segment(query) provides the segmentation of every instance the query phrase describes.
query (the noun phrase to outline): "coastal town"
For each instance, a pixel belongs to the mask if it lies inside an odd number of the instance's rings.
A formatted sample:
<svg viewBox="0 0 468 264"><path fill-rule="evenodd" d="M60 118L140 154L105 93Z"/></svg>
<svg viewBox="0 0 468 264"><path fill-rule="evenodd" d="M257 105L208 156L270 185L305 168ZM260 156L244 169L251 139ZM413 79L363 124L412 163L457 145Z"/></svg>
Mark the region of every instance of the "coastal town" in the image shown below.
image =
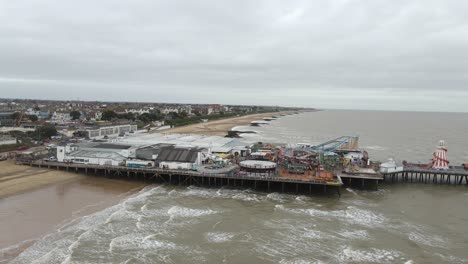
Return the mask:
<svg viewBox="0 0 468 264"><path fill-rule="evenodd" d="M81 138L85 133L87 138L92 139L103 136L111 136L139 130L152 131L171 131L167 129L211 121L265 113L270 113L282 111L296 111L300 108L286 108L274 106L252 106L212 104L202 105L143 103L115 102L54 101L0 99L0 152L19 150L24 150L31 147L43 145L52 139L67 138ZM222 136L226 135L228 129L224 129ZM176 130L172 132L180 132Z"/></svg>
<svg viewBox="0 0 468 264"><path fill-rule="evenodd" d="M267 191L294 192L330 191L340 194L340 187L345 184L370 189L377 189L380 182L409 181L463 184L468 182L467 166L450 166L446 156L446 148L443 141L438 144L431 164L417 164L407 163L398 165L391 159L385 162L371 160L366 150L360 148L358 136L343 136L318 144L302 143L276 144L254 141L241 137L241 133L247 133L251 131L233 131L233 127L240 124L255 126L267 125L286 116L314 109L290 109L275 107L205 105L201 106L185 105L164 105L113 103L43 102L29 101L19 103L10 101L2 103L10 109L3 111L2 144L2 159L15 159L17 164L82 173L129 179L152 180L156 182L196 185L218 185L250 187Z"/></svg>

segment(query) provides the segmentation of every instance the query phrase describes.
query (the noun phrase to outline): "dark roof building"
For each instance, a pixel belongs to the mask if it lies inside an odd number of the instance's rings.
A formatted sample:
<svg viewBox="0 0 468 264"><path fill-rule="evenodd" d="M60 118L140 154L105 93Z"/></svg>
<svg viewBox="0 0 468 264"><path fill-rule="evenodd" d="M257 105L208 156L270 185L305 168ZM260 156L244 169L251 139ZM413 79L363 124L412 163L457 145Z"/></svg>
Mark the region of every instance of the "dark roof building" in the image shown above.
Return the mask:
<svg viewBox="0 0 468 264"><path fill-rule="evenodd" d="M136 157L137 159L150 160L155 160L160 153L162 149L167 148L165 147L173 146L172 144L168 144L160 143L162 144L158 144L140 148L139 147L136 151Z"/></svg>
<svg viewBox="0 0 468 264"><path fill-rule="evenodd" d="M133 146L128 145L112 144L107 143L103 143L95 146L93 148L110 149L117 149L122 150L131 148Z"/></svg>
<svg viewBox="0 0 468 264"><path fill-rule="evenodd" d="M198 148L178 148L171 146L169 147L164 147L160 152L157 158L156 159L156 163L163 162L171 162L190 163L194 163L197 161L198 155L200 151Z"/></svg>

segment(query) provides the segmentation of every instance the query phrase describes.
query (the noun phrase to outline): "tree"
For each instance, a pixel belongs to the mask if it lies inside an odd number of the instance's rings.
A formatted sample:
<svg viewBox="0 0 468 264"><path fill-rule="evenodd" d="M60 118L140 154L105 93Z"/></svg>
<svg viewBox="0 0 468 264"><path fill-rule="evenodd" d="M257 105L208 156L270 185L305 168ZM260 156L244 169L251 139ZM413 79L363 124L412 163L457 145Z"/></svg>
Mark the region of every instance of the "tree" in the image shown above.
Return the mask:
<svg viewBox="0 0 468 264"><path fill-rule="evenodd" d="M135 115L133 113L129 112L121 114L118 114L118 118L123 119L133 120L134 122L135 118Z"/></svg>
<svg viewBox="0 0 468 264"><path fill-rule="evenodd" d="M102 115L101 119L103 120L107 120L108 121L112 120L112 119L117 117L117 115L114 111L110 110L105 110L102 114Z"/></svg>
<svg viewBox="0 0 468 264"><path fill-rule="evenodd" d="M237 131L228 131L228 134L224 137L233 138L238 138L239 136Z"/></svg>
<svg viewBox="0 0 468 264"><path fill-rule="evenodd" d="M80 118L81 114L82 113L76 110L74 110L70 112L70 116L72 117L72 120L78 120Z"/></svg>
<svg viewBox="0 0 468 264"><path fill-rule="evenodd" d="M188 117L188 113L184 110L182 112L181 110L180 117L183 118L187 118Z"/></svg>
<svg viewBox="0 0 468 264"><path fill-rule="evenodd" d="M148 113L144 113L140 115L139 114L138 119L144 123L145 123L145 124L150 122L150 118Z"/></svg>
<svg viewBox="0 0 468 264"><path fill-rule="evenodd" d="M34 122L38 121L38 117L35 115L29 115L28 117L30 121Z"/></svg>
<svg viewBox="0 0 468 264"><path fill-rule="evenodd" d="M48 124L37 128L36 128L35 132L36 136L40 139L49 139L53 136L57 135L57 131L55 127L55 126Z"/></svg>
<svg viewBox="0 0 468 264"><path fill-rule="evenodd" d="M179 114L176 112L170 112L167 114L167 118L168 117L171 119L175 119L179 118Z"/></svg>
<svg viewBox="0 0 468 264"><path fill-rule="evenodd" d="M160 113L154 112L150 112L152 113L144 113L138 116L138 119L146 124L154 121L161 120L163 119L163 117Z"/></svg>
<svg viewBox="0 0 468 264"><path fill-rule="evenodd" d="M21 113L19 112L13 112L15 113L11 114L11 119L15 119L14 120L18 119L21 115Z"/></svg>

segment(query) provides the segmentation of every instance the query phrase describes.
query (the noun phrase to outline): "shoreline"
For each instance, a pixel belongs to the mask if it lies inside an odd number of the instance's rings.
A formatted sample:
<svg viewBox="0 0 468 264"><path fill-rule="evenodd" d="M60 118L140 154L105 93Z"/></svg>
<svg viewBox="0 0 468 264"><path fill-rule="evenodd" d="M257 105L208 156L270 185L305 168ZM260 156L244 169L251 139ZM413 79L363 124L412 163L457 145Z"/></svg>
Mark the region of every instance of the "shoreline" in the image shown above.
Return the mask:
<svg viewBox="0 0 468 264"><path fill-rule="evenodd" d="M61 226L74 220L99 211L116 204L123 199L147 186L147 182L127 181L81 175L76 173L35 168L25 166L15 165L13 160L0 162L0 222L0 263L8 263L26 249L48 234L56 230Z"/></svg>
<svg viewBox="0 0 468 264"><path fill-rule="evenodd" d="M72 181L78 179L80 175L73 173L61 172L44 168L35 168L27 166L16 165L14 160L0 161L0 166L1 170L0 175L0 201L11 196L33 191L39 188L46 187L50 185L64 183L68 181Z"/></svg>
<svg viewBox="0 0 468 264"><path fill-rule="evenodd" d="M244 126L248 125L253 121L269 117L276 115L287 114L295 111L283 111L281 112L271 112L258 114L254 114L211 121L204 123L200 123L184 126L172 128L164 130L160 130L152 131L152 133L170 133L193 134L200 134L212 136L226 136L228 132L233 128L237 126Z"/></svg>

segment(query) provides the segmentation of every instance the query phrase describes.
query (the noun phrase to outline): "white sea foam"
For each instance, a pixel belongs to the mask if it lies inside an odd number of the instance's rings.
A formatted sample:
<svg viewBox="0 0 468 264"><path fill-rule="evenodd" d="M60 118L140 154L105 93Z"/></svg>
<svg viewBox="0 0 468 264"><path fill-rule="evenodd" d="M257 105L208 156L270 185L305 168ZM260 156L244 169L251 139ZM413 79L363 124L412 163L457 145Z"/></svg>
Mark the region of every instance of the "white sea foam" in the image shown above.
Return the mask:
<svg viewBox="0 0 468 264"><path fill-rule="evenodd" d="M181 195L186 196L192 196L204 198L212 198L215 196L215 192L212 190L204 188L197 187L195 186L189 186L185 190L181 192Z"/></svg>
<svg viewBox="0 0 468 264"><path fill-rule="evenodd" d="M350 247L345 247L338 256L338 260L341 262L345 262L360 263L364 262L377 263L391 263L400 262L401 258L401 253L397 251L378 249L374 248L370 248L366 250L355 250Z"/></svg>
<svg viewBox="0 0 468 264"><path fill-rule="evenodd" d="M342 230L344 231L339 232L339 235L348 239L356 239L365 240L369 238L369 233L365 230L355 230L351 231L347 230Z"/></svg>
<svg viewBox="0 0 468 264"><path fill-rule="evenodd" d="M346 192L347 191L357 196L359 195L354 191L354 190L350 188L346 188Z"/></svg>
<svg viewBox="0 0 468 264"><path fill-rule="evenodd" d="M8 261L13 257L9 257L11 256L17 252L18 252L24 248L25 248L25 246L34 244L37 240L36 239L33 239L29 240L25 240L17 244L6 247L0 249L0 263L7 263L4 261Z"/></svg>
<svg viewBox="0 0 468 264"><path fill-rule="evenodd" d="M199 217L209 215L216 214L219 212L209 209L204 209L206 210L200 209L194 209L183 207L177 206L173 206L166 212L172 217Z"/></svg>
<svg viewBox="0 0 468 264"><path fill-rule="evenodd" d="M318 217L328 219L332 218L337 220L346 221L354 224L358 224L367 226L380 225L384 223L386 219L383 215L379 214L366 210L354 207L355 206L349 206L344 210L326 211L312 208L308 209L300 209L286 208L282 205L275 205L275 208L278 209L293 213L309 215L314 217Z"/></svg>
<svg viewBox="0 0 468 264"><path fill-rule="evenodd" d="M126 207L131 204L147 196L146 192L150 191L154 188L144 188L147 190L143 190L134 196L122 201L118 204L91 215L71 220L70 223L66 223L55 232L45 236L23 252L16 258L11 263L60 263L69 260L73 250L80 246L82 240L85 239L92 241L96 241L96 235L94 232L99 231L100 227L112 221L113 217L122 216L133 218L136 214L127 211Z"/></svg>
<svg viewBox="0 0 468 264"><path fill-rule="evenodd" d="M461 258L454 256L449 256L438 253L436 253L435 256L437 256L441 258L445 263L452 263L457 264L468 263L468 259Z"/></svg>
<svg viewBox="0 0 468 264"><path fill-rule="evenodd" d="M323 233L323 232L316 230L307 230L302 233L302 235L303 237L313 239L321 239L329 236Z"/></svg>
<svg viewBox="0 0 468 264"><path fill-rule="evenodd" d="M314 261L302 259L290 259L292 260L281 259L279 262L279 264L321 264L326 263L319 260L314 260Z"/></svg>
<svg viewBox="0 0 468 264"><path fill-rule="evenodd" d="M287 200L287 196L283 194L277 193L271 193L266 196L266 197L271 200L283 203L284 202Z"/></svg>
<svg viewBox="0 0 468 264"><path fill-rule="evenodd" d="M218 232L210 232L205 235L205 236L208 241L214 243L221 243L229 241L233 239L235 235L234 233Z"/></svg>
<svg viewBox="0 0 468 264"><path fill-rule="evenodd" d="M296 196L295 200L297 200L295 201L301 204L305 204L305 203L310 201L311 200L310 197L305 196L302 195ZM320 207L322 205L317 204L315 205Z"/></svg>
<svg viewBox="0 0 468 264"><path fill-rule="evenodd" d="M117 251L142 250L155 250L162 249L167 250L176 248L176 244L168 241L162 241L153 239L151 236L146 236L142 234L128 234L112 239L109 245L109 252L114 253Z"/></svg>
<svg viewBox="0 0 468 264"><path fill-rule="evenodd" d="M257 195L253 194L243 193L239 193L232 196L232 199L236 199L239 200L252 202L252 201L256 202L260 201L257 197Z"/></svg>
<svg viewBox="0 0 468 264"><path fill-rule="evenodd" d="M426 234L419 232L415 231L408 233L408 238L412 241L421 244L433 247L446 248L448 247L448 243L447 239L441 237L436 235Z"/></svg>
<svg viewBox="0 0 468 264"><path fill-rule="evenodd" d="M145 212L148 208L148 203L146 203L142 206L141 206L140 210L141 212Z"/></svg>

